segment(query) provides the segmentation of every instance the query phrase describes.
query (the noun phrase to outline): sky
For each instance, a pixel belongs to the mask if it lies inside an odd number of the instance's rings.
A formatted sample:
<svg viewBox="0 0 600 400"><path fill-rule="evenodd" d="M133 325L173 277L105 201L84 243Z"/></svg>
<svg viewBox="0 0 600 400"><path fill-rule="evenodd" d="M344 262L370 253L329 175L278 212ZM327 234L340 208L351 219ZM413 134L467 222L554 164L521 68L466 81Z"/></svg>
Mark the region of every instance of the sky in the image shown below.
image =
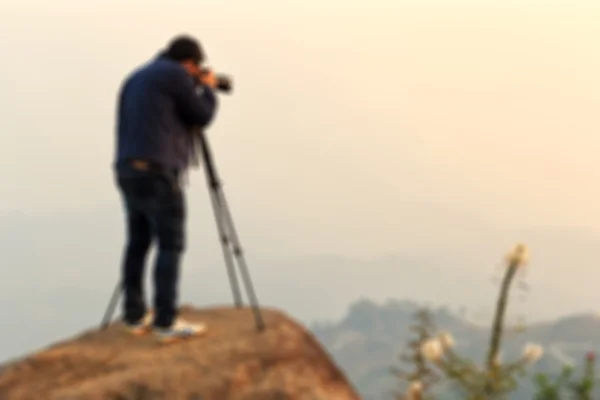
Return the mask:
<svg viewBox="0 0 600 400"><path fill-rule="evenodd" d="M436 200L501 224L578 225L600 230L597 153L599 149L597 109L600 104L600 52L594 44L600 30L596 23L600 9L591 2L538 3L474 2L357 1L345 2L206 2L174 1L167 9L156 2L104 2L78 2L59 0L51 4L28 2L2 3L1 52L13 55L3 61L1 106L8 111L0 123L5 139L2 156L5 171L11 172L0 190L0 209L51 212L57 209L83 209L116 201L111 174L115 95L124 76L132 68L152 57L175 33L186 32L196 35L204 44L214 67L235 77L236 93L222 100L222 110L210 132L230 188L241 198L254 197L261 207L276 202L271 212L327 217L333 204L344 201L348 207L337 212L349 213L369 202L381 202L390 209L396 199ZM192 179L195 187L203 178L200 172Z"/></svg>
<svg viewBox="0 0 600 400"><path fill-rule="evenodd" d="M106 282L114 277L122 231L119 199L112 176L116 93L125 74L153 57L175 34L188 33L201 39L214 69L234 76L235 93L221 96L220 111L208 132L228 199L250 251L265 258L284 259L327 253L361 260L433 248L461 252L485 231L502 230L496 251L524 238L515 232L540 229L564 230L574 249L580 244L573 230L593 239L600 233L600 143L598 110L600 106L599 2L593 1L432 1L415 0L241 1L141 1L4 1L0 6L0 53L0 95L2 143L0 150L3 180L0 190L0 214L4 222L7 252L19 244L30 251L29 240L49 225L57 236L55 249L63 249L71 218L79 224L113 223L111 242L96 242L98 254L107 254ZM188 187L191 233L216 259L219 247L205 244L214 228L202 171L193 170ZM42 254L29 265L27 274L38 274L47 258ZM72 277L72 267L56 262L52 274ZM22 236L12 234L21 217L32 227ZM371 280L370 291L352 288L355 297L376 292L378 280ZM560 287L559 272L537 276ZM59 282L43 281L47 290L59 288ZM502 255L495 253L481 259L491 262ZM591 258L580 263L593 269ZM26 290L14 295L25 300ZM8 266L2 274L17 273ZM576 282L569 294L576 297ZM10 279L0 279L8 289Z"/></svg>

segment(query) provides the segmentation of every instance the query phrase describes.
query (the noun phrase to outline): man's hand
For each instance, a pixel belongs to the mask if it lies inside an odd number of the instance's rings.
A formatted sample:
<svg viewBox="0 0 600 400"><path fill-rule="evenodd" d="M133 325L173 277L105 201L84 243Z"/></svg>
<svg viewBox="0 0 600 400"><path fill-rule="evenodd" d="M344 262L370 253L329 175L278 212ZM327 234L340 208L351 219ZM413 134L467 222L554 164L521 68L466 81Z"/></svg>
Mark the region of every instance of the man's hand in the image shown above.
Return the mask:
<svg viewBox="0 0 600 400"><path fill-rule="evenodd" d="M202 71L201 71L199 76L199 80L202 84L212 88L216 88L218 83L217 79L213 71L209 70L204 70Z"/></svg>

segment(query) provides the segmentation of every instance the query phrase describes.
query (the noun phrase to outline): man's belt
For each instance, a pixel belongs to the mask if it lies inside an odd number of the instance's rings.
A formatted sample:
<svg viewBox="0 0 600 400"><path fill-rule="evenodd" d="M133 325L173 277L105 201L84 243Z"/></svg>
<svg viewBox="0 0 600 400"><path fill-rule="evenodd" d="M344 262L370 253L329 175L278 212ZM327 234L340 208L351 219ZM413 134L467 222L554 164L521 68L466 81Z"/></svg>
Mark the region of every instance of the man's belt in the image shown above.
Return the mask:
<svg viewBox="0 0 600 400"><path fill-rule="evenodd" d="M131 159L124 162L126 164L132 167L137 170L141 171L145 171L170 174L178 177L180 170L175 168L169 168L154 162L138 159Z"/></svg>

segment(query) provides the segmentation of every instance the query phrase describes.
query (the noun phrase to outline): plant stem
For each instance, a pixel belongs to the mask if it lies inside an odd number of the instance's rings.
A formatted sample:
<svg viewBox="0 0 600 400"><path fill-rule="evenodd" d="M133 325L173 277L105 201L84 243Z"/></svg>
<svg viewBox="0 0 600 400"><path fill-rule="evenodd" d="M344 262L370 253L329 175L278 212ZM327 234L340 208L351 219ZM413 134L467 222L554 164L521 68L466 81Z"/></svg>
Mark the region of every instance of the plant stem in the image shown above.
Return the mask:
<svg viewBox="0 0 600 400"><path fill-rule="evenodd" d="M515 276L519 266L518 262L512 262L508 267L503 279L499 296L497 302L493 324L487 361L488 377L488 382L486 385L486 391L488 394L492 394L491 380L494 379L496 368L496 361L500 348L503 330L503 324L505 316L509 293L511 283Z"/></svg>

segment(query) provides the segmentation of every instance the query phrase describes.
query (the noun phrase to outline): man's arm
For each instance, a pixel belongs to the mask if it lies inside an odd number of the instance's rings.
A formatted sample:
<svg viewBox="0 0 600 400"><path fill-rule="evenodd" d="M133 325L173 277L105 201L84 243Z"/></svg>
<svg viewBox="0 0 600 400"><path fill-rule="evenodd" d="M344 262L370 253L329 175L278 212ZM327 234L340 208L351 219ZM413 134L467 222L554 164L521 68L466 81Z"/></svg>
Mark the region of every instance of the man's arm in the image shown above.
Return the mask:
<svg viewBox="0 0 600 400"><path fill-rule="evenodd" d="M218 104L217 99L212 89L207 86L202 86L199 94L192 80L184 73L174 73L170 78L167 89L174 99L178 111L184 121L191 125L195 125L204 128L211 122L216 112Z"/></svg>

